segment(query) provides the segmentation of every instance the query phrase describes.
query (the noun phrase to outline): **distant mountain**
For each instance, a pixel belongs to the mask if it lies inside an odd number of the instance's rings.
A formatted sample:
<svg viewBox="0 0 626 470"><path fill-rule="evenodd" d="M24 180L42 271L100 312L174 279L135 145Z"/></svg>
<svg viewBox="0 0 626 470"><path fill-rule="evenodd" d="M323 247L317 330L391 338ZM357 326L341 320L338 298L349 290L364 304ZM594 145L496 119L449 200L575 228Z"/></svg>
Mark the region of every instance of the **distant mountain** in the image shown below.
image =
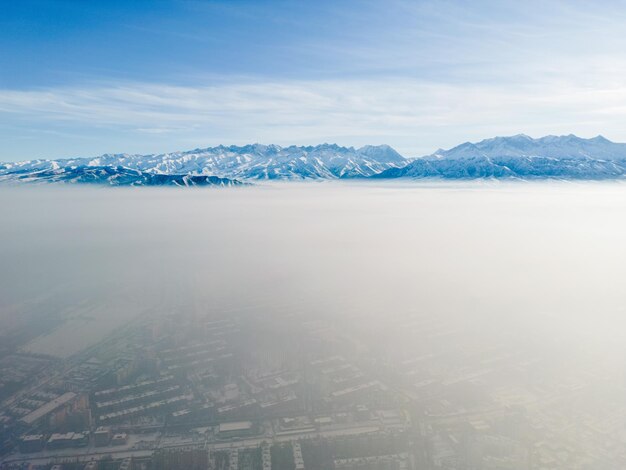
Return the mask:
<svg viewBox="0 0 626 470"><path fill-rule="evenodd" d="M571 179L606 179L626 177L626 144L614 143L601 136L585 139L574 136L548 136L535 139L522 134L509 137L497 137L474 143L467 142L449 150L439 150L432 155L410 160L403 157L388 145L366 146L357 149L330 144L282 147L275 145L221 146L195 150L154 155L107 154L94 158L78 158L58 160L38 160L0 165L0 181L61 182L118 185L171 185L186 186L209 185L237 185L244 181L267 180L304 180L366 178L444 178L448 179L503 178L533 179L546 178Z"/></svg>
<svg viewBox="0 0 626 470"><path fill-rule="evenodd" d="M38 169L25 169L3 170L0 166L0 182L58 183L75 183L120 186L226 186L241 185L239 181L207 175L186 175L164 174L153 174L123 167L101 166L67 166L58 168Z"/></svg>
<svg viewBox="0 0 626 470"><path fill-rule="evenodd" d="M401 168L392 168L375 175L374 178L438 178L457 179L480 178L515 178L526 179L549 178L572 179L599 179L620 178L626 176L626 144L614 143L601 136L589 139L580 138L573 135L563 136L548 136L536 139L523 135L507 137L498 137L474 143L467 142L449 150L439 150L432 155L416 159Z"/></svg>
<svg viewBox="0 0 626 470"><path fill-rule="evenodd" d="M243 146L224 146L180 152L152 155L107 154L94 158L79 158L60 160L37 160L4 165L4 171L0 165L0 175L20 171L57 170L61 168L89 167L110 168L125 168L153 175L208 175L235 180L261 180L270 179L293 180L350 178L371 176L387 169L406 165L406 160L388 145L368 146L358 149L343 147L333 144L325 144L314 146L298 146L282 147L275 145L254 144Z"/></svg>

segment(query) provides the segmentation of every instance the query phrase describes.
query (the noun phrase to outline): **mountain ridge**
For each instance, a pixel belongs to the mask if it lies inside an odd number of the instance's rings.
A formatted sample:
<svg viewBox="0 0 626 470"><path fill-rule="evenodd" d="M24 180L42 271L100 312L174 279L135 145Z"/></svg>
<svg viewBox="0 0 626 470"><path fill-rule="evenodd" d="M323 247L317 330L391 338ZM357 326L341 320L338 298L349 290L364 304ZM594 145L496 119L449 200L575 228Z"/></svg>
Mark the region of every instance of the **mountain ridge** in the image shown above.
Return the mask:
<svg viewBox="0 0 626 470"><path fill-rule="evenodd" d="M494 157L514 157L532 156L559 158L565 158L588 157L598 159L621 159L626 158L626 144L614 143L600 135L587 139L578 137L573 134L560 136L548 135L536 139L523 134L519 134L511 136L499 136L475 142L466 142L447 150L440 150L430 156L442 155L448 158L458 158L483 156Z"/></svg>
<svg viewBox="0 0 626 470"><path fill-rule="evenodd" d="M414 159L401 168L391 168L372 177L379 179L408 178L433 178L456 179L496 178L538 179L543 178L570 179L614 179L626 176L626 144L612 142L601 135L588 139L581 138L572 134L561 136L550 135L534 139L522 133L513 136L495 137L477 142L465 142L448 150L439 149L433 154Z"/></svg>
<svg viewBox="0 0 626 470"><path fill-rule="evenodd" d="M392 167L403 166L407 160L389 146L366 146L358 149L326 143L314 146L290 146L266 145L257 143L243 146L221 146L159 154L106 154L96 157L83 157L53 160L34 160L4 165L4 174L20 170L36 171L46 169L81 166L123 167L152 174L175 174L208 175L237 180L252 180L281 179L292 180L349 178L370 176Z"/></svg>
<svg viewBox="0 0 626 470"><path fill-rule="evenodd" d="M151 174L128 168L107 166L75 166L73 167L64 167L36 170L19 170L4 174L0 173L0 182L52 183L85 184L116 186L182 186L186 187L197 186L236 186L244 184L239 181L207 175L189 175Z"/></svg>
<svg viewBox="0 0 626 470"><path fill-rule="evenodd" d="M510 136L499 136L475 142L465 142L448 150L440 149L433 154L418 158L405 158L388 145L366 145L358 148L326 143L313 146L281 146L273 144L224 145L160 154L105 154L95 157L82 157L51 160L43 159L0 164L0 181L23 181L93 183L119 185L218 185L227 186L262 180L313 180L369 178L381 179L412 178L474 179L478 178L557 179L614 179L626 177L626 144L612 142L601 135L586 140L572 134L560 136L550 135L534 139L524 134Z"/></svg>

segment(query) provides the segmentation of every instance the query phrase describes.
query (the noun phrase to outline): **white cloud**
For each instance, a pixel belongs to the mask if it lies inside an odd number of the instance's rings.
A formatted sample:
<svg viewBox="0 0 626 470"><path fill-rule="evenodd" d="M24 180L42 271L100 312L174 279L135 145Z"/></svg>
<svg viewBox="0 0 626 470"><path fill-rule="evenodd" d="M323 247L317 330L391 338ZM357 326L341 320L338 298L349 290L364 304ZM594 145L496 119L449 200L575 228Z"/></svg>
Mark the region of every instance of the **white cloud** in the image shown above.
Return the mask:
<svg viewBox="0 0 626 470"><path fill-rule="evenodd" d="M33 127L54 125L70 129L77 127L125 133L127 139L146 139L165 134L176 145L194 142L203 145L222 143L271 142L283 144L331 141L352 145L386 142L411 155L429 152L440 146L447 147L465 140L522 132L533 135L571 132L587 135L605 134L618 139L625 134L619 123L626 119L626 85L614 82L596 83L594 87L560 79L549 82L497 86L486 84L445 84L404 79L295 81L252 83L243 81L209 86L172 86L142 83L19 91L0 90L0 119L7 122L22 122Z"/></svg>

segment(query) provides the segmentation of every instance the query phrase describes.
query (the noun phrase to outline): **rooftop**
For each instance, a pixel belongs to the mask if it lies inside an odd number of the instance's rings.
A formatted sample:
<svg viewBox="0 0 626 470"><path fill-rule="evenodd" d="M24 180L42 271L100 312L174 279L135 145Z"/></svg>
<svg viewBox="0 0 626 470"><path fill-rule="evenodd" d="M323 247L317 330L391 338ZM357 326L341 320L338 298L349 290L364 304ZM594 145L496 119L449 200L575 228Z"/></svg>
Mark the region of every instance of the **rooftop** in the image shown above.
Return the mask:
<svg viewBox="0 0 626 470"><path fill-rule="evenodd" d="M237 422L221 423L219 426L219 432L225 432L244 431L252 429L252 422L248 421L240 421L242 422Z"/></svg>

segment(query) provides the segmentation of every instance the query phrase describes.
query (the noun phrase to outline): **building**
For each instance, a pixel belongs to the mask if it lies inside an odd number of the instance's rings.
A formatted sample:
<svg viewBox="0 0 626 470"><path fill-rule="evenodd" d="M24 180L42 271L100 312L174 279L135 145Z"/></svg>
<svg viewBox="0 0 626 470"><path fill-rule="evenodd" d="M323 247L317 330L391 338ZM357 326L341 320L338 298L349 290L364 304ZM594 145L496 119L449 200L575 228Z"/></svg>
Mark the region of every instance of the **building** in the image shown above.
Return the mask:
<svg viewBox="0 0 626 470"><path fill-rule="evenodd" d="M30 425L34 423L48 414L73 400L77 395L73 392L68 392L45 404L33 411L24 416L21 420L24 424Z"/></svg>
<svg viewBox="0 0 626 470"><path fill-rule="evenodd" d="M238 456L239 458L239 453L237 449L231 449L229 456L229 470L238 470L239 466L238 464L239 462Z"/></svg>
<svg viewBox="0 0 626 470"><path fill-rule="evenodd" d="M128 435L125 433L117 433L119 434L115 434L111 440L111 445L124 445L127 443L128 439Z"/></svg>
<svg viewBox="0 0 626 470"><path fill-rule="evenodd" d="M74 440L73 442L74 435L73 431L66 433L56 433L52 434L48 440L47 445L48 449L56 449L69 448L74 446Z"/></svg>
<svg viewBox="0 0 626 470"><path fill-rule="evenodd" d="M96 447L108 446L110 442L111 438L111 432L110 428L106 427L98 427L94 433L94 442Z"/></svg>
<svg viewBox="0 0 626 470"><path fill-rule="evenodd" d="M248 436L254 434L255 429L252 422L248 421L241 421L237 422L222 423L219 425L217 434L219 438L227 439L227 438Z"/></svg>
<svg viewBox="0 0 626 470"><path fill-rule="evenodd" d="M207 450L202 448L173 448L169 449L158 449L153 456L153 470L206 470L211 467L209 459L209 454Z"/></svg>
<svg viewBox="0 0 626 470"><path fill-rule="evenodd" d="M261 446L262 466L262 470L271 470L271 453L269 444L267 442L263 442Z"/></svg>
<svg viewBox="0 0 626 470"><path fill-rule="evenodd" d="M119 470L132 470L133 468L133 463L132 458L125 458L121 463L118 469Z"/></svg>
<svg viewBox="0 0 626 470"><path fill-rule="evenodd" d="M74 433L74 435L72 439L73 445L73 447L83 447L88 445L89 443L88 434L84 433Z"/></svg>
<svg viewBox="0 0 626 470"><path fill-rule="evenodd" d="M366 406L362 405L358 405L356 408L354 415L357 421L366 421L371 419L371 415L370 411Z"/></svg>
<svg viewBox="0 0 626 470"><path fill-rule="evenodd" d="M40 451L43 449L45 442L44 436L41 434L36 435L27 435L23 436L20 440L19 445L20 452L25 453L31 453Z"/></svg>
<svg viewBox="0 0 626 470"><path fill-rule="evenodd" d="M295 442L292 446L294 460L295 470L303 470L305 469L304 464L304 459L303 461L301 446L299 442Z"/></svg>

